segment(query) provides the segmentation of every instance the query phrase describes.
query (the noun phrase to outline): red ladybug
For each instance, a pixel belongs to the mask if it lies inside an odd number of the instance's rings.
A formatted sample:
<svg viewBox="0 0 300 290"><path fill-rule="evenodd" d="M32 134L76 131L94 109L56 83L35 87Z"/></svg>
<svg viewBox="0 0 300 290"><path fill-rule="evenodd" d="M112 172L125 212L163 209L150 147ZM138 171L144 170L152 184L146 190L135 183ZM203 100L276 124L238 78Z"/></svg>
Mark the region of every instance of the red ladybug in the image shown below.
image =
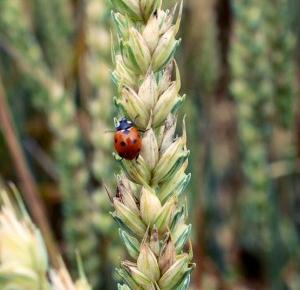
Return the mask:
<svg viewBox="0 0 300 290"><path fill-rule="evenodd" d="M119 122L116 127L116 130L114 138L114 144L116 152L123 158L129 160L137 159L141 150L142 144L141 136L140 135L138 129L134 127L132 122L128 120L124 117Z"/></svg>

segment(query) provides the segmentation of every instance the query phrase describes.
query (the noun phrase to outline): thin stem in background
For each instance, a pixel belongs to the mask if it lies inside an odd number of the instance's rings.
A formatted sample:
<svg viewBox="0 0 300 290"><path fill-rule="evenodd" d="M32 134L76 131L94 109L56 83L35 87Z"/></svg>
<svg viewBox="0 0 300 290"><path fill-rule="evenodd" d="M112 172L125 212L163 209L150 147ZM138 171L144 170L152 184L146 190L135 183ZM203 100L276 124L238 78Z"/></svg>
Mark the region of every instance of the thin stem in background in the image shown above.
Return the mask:
<svg viewBox="0 0 300 290"><path fill-rule="evenodd" d="M1 128L16 169L16 172L20 181L22 191L27 204L34 219L40 228L45 240L49 253L50 259L54 267L58 267L59 265L58 256L59 258L59 252L52 234L51 229L46 216L46 209L39 195L37 187L33 177L29 169L23 152L17 137L10 111L7 103L5 91L0 77L0 128Z"/></svg>

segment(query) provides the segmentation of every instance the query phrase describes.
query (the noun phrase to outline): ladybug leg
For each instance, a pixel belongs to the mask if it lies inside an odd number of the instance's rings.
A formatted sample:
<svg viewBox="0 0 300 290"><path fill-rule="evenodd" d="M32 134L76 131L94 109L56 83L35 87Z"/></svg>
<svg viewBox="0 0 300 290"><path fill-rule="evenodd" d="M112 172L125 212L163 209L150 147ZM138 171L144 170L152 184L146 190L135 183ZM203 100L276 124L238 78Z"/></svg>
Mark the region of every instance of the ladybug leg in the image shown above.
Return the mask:
<svg viewBox="0 0 300 290"><path fill-rule="evenodd" d="M133 120L133 124L135 124L135 122L139 116L140 115L136 115Z"/></svg>
<svg viewBox="0 0 300 290"><path fill-rule="evenodd" d="M142 133L145 133L151 129L147 129L145 130L139 129L138 131Z"/></svg>

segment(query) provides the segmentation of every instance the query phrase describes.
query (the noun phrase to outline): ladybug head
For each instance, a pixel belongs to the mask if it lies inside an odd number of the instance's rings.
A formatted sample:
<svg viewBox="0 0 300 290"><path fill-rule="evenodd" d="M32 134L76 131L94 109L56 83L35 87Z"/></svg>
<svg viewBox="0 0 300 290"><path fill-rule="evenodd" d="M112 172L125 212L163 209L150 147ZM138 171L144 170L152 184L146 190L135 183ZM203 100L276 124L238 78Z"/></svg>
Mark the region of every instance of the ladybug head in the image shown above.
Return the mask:
<svg viewBox="0 0 300 290"><path fill-rule="evenodd" d="M133 123L125 118L124 116L118 123L115 128L116 128L117 131L126 130L131 129L129 128L133 127Z"/></svg>

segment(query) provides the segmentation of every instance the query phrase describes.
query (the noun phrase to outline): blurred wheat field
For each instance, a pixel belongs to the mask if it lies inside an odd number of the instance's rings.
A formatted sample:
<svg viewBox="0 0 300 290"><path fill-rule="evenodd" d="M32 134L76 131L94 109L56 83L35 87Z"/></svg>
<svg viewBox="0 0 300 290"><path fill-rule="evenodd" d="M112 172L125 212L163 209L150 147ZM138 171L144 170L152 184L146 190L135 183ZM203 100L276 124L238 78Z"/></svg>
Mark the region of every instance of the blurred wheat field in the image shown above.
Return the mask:
<svg viewBox="0 0 300 290"><path fill-rule="evenodd" d="M300 153L299 68L299 49L300 37L299 24L300 4L295 0L184 0L180 32L181 44L175 55L181 73L182 91L187 93L184 107L179 114L179 118L186 116L191 179L187 189L188 219L193 226L192 235L194 261L197 265L192 275L190 289L207 290L300 289L299 215L300 205L299 161ZM117 39L116 26L112 18L110 0L0 0L0 184L4 188L11 181L19 188L33 222L40 228L47 246L51 265L62 264L54 257L60 252L74 280L78 277L78 258L76 252L80 253L83 270L93 290L116 289L119 278L114 269L129 256L122 245L117 226L111 216L112 207L107 192L116 190L115 176L121 170L112 155L114 122L117 110L112 98L118 93L113 83L114 64L111 54L111 45ZM0 235L0 280L4 278L1 242ZM163 7L172 7L177 1L163 0ZM64 266L61 275L68 275ZM81 280L87 288L84 275Z"/></svg>

